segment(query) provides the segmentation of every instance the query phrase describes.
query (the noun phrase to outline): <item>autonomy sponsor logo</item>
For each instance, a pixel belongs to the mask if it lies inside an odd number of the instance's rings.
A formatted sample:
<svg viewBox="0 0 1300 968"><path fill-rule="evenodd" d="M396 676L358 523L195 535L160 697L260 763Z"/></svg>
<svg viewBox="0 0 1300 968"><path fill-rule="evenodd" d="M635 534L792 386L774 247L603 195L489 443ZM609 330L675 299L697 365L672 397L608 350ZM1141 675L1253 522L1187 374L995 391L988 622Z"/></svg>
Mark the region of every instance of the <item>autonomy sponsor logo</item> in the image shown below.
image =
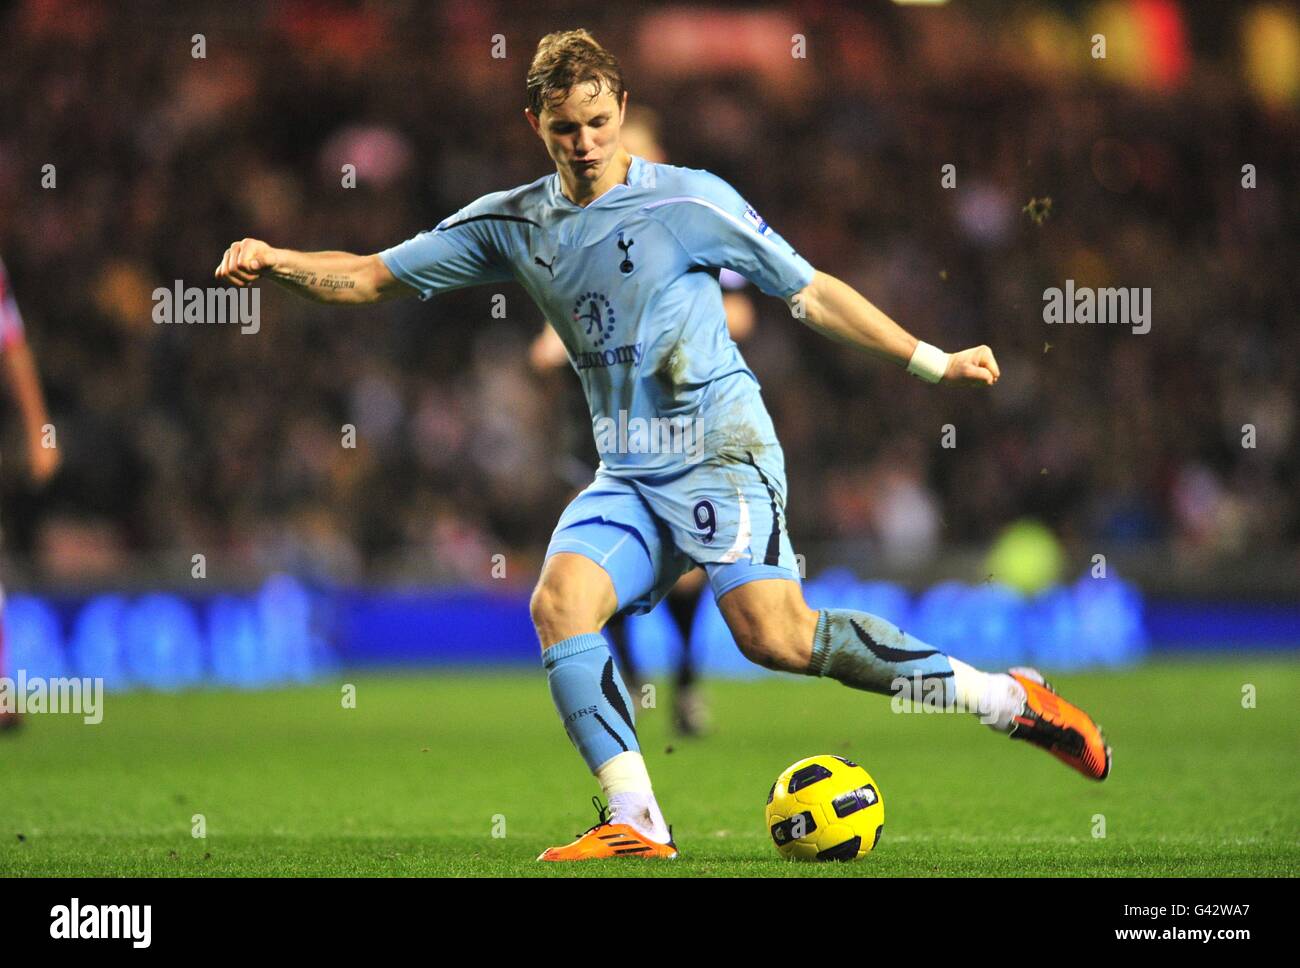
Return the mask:
<svg viewBox="0 0 1300 968"><path fill-rule="evenodd" d="M618 364L640 364L642 357L642 342L606 349L602 351L588 351L579 353L573 358L575 367L579 371L594 367L608 367Z"/></svg>
<svg viewBox="0 0 1300 968"><path fill-rule="evenodd" d="M596 347L602 346L613 334L616 321L615 310L605 294L592 291L581 293L575 302L572 313L574 323L585 324L585 335L590 338Z"/></svg>

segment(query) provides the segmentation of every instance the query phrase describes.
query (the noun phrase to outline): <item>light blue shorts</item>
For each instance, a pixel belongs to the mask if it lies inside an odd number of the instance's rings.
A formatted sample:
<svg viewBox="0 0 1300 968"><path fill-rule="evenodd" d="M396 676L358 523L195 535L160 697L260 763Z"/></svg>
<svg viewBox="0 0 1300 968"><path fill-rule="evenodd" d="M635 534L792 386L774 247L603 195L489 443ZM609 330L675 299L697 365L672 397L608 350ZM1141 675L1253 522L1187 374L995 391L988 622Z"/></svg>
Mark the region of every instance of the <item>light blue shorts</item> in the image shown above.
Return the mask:
<svg viewBox="0 0 1300 968"><path fill-rule="evenodd" d="M595 480L571 502L559 520L547 550L547 558L558 552L582 553L605 569L613 582L621 612L643 613L652 610L682 575L698 564L706 569L716 599L743 583L772 577L800 581L796 559L786 529L783 454L775 444L731 460L694 465L668 479L622 478L598 469Z"/></svg>

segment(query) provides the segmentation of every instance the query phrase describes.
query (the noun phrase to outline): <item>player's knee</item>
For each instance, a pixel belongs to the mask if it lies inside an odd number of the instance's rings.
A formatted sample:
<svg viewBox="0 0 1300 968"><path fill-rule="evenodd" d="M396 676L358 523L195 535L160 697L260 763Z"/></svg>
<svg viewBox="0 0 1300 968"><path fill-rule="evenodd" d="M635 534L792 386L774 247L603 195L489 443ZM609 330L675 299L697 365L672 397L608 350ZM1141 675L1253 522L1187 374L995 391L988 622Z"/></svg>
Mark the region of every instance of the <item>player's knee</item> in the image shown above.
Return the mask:
<svg viewBox="0 0 1300 968"><path fill-rule="evenodd" d="M719 601L719 607L740 650L746 658L766 668L804 674L810 663L818 612L808 607L796 582L767 580L744 584L725 594Z"/></svg>
<svg viewBox="0 0 1300 968"><path fill-rule="evenodd" d="M810 664L813 633L816 622L816 613L804 606L801 611L752 615L735 623L732 632L740 651L750 661L769 669L803 674Z"/></svg>
<svg viewBox="0 0 1300 968"><path fill-rule="evenodd" d="M616 602L612 589L603 572L596 574L583 567L585 560L576 567L568 567L551 559L530 599L530 614L543 649L572 636L599 631L613 612Z"/></svg>
<svg viewBox="0 0 1300 968"><path fill-rule="evenodd" d="M530 599L530 616L544 648L565 636L564 631L578 623L578 610L572 600L567 601L562 592L551 584L539 582Z"/></svg>
<svg viewBox="0 0 1300 968"><path fill-rule="evenodd" d="M764 633L758 629L747 629L742 632L733 634L740 652L750 661L769 669L781 670L779 643L773 641L773 636Z"/></svg>

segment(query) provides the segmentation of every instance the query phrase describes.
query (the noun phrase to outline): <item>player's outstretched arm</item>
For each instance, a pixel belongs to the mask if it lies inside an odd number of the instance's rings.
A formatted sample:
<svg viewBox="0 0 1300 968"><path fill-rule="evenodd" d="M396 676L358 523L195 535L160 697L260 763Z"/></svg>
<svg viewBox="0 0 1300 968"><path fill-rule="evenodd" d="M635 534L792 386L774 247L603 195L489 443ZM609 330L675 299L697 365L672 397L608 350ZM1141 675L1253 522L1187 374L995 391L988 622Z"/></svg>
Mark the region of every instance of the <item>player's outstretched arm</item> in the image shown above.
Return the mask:
<svg viewBox="0 0 1300 968"><path fill-rule="evenodd" d="M32 484L42 487L58 469L62 458L58 449L47 444L44 428L49 425L49 418L34 357L25 339L20 337L0 351L0 371L17 405L23 426L27 446L28 470Z"/></svg>
<svg viewBox="0 0 1300 968"><path fill-rule="evenodd" d="M988 346L978 346L949 355L915 338L849 285L828 274L818 271L809 285L792 296L789 301L793 313L814 329L830 338L856 346L874 355L903 366L930 382L945 382L964 385L991 385L997 382L1001 372Z"/></svg>
<svg viewBox="0 0 1300 968"><path fill-rule="evenodd" d="M362 256L338 251L304 252L273 247L260 240L246 238L234 243L228 248L214 274L216 278L243 287L265 276L299 295L318 302L336 304L361 304L378 302L406 294L413 294L415 290L398 280L377 255Z"/></svg>

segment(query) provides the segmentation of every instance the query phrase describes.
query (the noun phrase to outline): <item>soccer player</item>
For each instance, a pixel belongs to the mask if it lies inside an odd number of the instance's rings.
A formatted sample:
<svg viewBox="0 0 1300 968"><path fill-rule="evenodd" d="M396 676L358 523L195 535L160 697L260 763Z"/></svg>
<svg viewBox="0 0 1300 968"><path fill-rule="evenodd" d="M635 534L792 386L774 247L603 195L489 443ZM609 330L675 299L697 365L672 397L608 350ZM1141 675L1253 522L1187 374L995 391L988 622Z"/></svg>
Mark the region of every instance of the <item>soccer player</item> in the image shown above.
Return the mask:
<svg viewBox="0 0 1300 968"><path fill-rule="evenodd" d="M703 571L697 567L684 573L662 601L681 641L673 676L672 702L674 730L682 736L696 737L709 731L709 709L697 685L696 655L692 645L693 620L706 583ZM666 163L667 158L658 138L659 120L651 109L628 106L620 130L620 141L627 152L651 163ZM742 343L753 330L755 313L749 296L742 291L747 284L743 277L724 267L718 276L723 292L723 306L728 334L735 342ZM625 612L618 612L605 624L604 632L611 642L618 666L632 692L639 694L642 684L630 644ZM569 364L568 350L549 322L529 346L530 364L539 372Z"/></svg>
<svg viewBox="0 0 1300 968"><path fill-rule="evenodd" d="M895 682L918 683L952 708L975 711L996 731L1039 745L1092 780L1108 776L1111 754L1094 720L1054 692L1033 669L987 674L934 649L877 616L849 609L813 610L805 603L785 522L786 490L782 451L754 378L726 331L718 275L721 266L738 272L814 329L934 383L990 387L999 379L999 367L987 345L948 354L912 336L847 284L810 266L727 182L705 171L655 164L629 154L619 140L628 98L620 65L586 30L542 37L528 73L526 119L553 159L555 172L516 189L488 194L405 243L372 255L287 250L248 238L230 244L214 274L242 287L265 275L299 294L326 303L370 303L416 292L422 298L467 285L518 280L560 334L589 402L601 464L594 482L573 500L557 523L530 607L552 696L565 728L609 800L595 825L571 844L545 850L540 860L678 856L638 746L631 700L599 630L618 610L647 611L694 565L703 565L724 619L743 655L767 668L836 680L869 693L895 694Z"/></svg>
<svg viewBox="0 0 1300 968"><path fill-rule="evenodd" d="M23 324L3 261L0 259L0 372L8 392L17 405L26 443L28 472L32 485L42 487L58 469L60 458L56 447L45 446L44 428L49 420L34 357L25 339ZM0 676L9 676L2 619L4 595L0 587ZM0 712L0 731L8 731L21 723L17 713Z"/></svg>

